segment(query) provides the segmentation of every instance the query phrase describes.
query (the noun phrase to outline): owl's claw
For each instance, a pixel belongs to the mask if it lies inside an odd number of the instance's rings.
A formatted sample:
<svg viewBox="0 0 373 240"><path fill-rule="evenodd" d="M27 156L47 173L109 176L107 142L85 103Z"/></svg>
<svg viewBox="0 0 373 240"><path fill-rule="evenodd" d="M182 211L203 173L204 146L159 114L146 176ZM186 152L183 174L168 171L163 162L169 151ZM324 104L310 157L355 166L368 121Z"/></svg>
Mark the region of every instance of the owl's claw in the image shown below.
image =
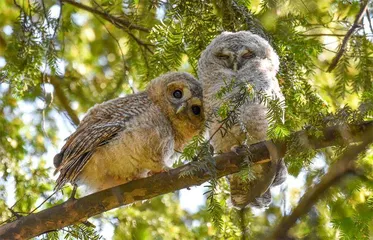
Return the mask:
<svg viewBox="0 0 373 240"><path fill-rule="evenodd" d="M162 171L160 172L167 172L173 169L170 167L164 166Z"/></svg>
<svg viewBox="0 0 373 240"><path fill-rule="evenodd" d="M255 162L255 164L263 164L269 162L271 162L271 159L267 159L263 160Z"/></svg>
<svg viewBox="0 0 373 240"><path fill-rule="evenodd" d="M213 146L211 145L213 144L209 144L208 148L209 152L211 155L212 157L214 155L214 151L215 151Z"/></svg>
<svg viewBox="0 0 373 240"><path fill-rule="evenodd" d="M234 145L231 147L231 151L238 155L245 153L250 153L249 148L249 146L245 144L241 144L243 145Z"/></svg>
<svg viewBox="0 0 373 240"><path fill-rule="evenodd" d="M272 161L272 162L276 162L280 159L279 154L279 153L275 144L271 141L265 141L264 143L266 146L268 151L269 151L270 158L268 161L268 159L257 162L258 163L262 163Z"/></svg>
<svg viewBox="0 0 373 240"><path fill-rule="evenodd" d="M163 170L157 171L149 171L147 175L148 177L153 175L155 174L168 172L173 168L165 166L161 169Z"/></svg>
<svg viewBox="0 0 373 240"><path fill-rule="evenodd" d="M230 150L238 155L239 155L239 149L242 147L239 145L233 145Z"/></svg>

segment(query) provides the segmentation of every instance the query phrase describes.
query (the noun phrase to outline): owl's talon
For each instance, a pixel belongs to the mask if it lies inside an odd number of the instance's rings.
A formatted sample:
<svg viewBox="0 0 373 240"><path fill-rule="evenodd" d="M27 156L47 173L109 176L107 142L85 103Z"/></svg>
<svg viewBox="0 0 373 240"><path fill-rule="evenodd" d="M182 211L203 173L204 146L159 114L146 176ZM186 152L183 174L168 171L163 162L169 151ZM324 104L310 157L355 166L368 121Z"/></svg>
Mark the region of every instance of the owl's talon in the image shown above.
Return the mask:
<svg viewBox="0 0 373 240"><path fill-rule="evenodd" d="M212 157L214 154L214 148L212 144L209 144L209 148L208 146L209 150L209 151Z"/></svg>
<svg viewBox="0 0 373 240"><path fill-rule="evenodd" d="M231 151L237 154L238 155L242 154L244 152L249 153L249 147L245 144L241 144L243 145L234 145L231 147Z"/></svg>
<svg viewBox="0 0 373 240"><path fill-rule="evenodd" d="M163 166L163 170L160 172L168 172L173 169L170 167L165 166L164 168Z"/></svg>
<svg viewBox="0 0 373 240"><path fill-rule="evenodd" d="M148 177L154 175L154 174L163 173L169 172L172 168L168 167L164 166L166 167L163 167L163 169L159 171L149 171L147 175Z"/></svg>
<svg viewBox="0 0 373 240"><path fill-rule="evenodd" d="M267 159L263 160L255 162L255 164L263 164L269 162L271 162L271 159Z"/></svg>
<svg viewBox="0 0 373 240"><path fill-rule="evenodd" d="M268 162L271 161L276 161L280 159L279 154L279 153L275 144L270 140L271 141L265 141L264 144L266 145L267 149L269 151L270 159L266 161ZM262 161L257 162L257 163L262 162L267 160L264 160Z"/></svg>

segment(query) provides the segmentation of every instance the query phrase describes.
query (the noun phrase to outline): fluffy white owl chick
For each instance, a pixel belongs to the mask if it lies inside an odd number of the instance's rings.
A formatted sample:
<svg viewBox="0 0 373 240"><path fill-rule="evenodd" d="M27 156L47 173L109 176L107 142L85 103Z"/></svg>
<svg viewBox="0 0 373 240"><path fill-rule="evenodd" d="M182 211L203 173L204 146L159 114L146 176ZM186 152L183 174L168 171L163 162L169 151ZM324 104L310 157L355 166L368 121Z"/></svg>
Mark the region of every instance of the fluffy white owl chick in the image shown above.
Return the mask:
<svg viewBox="0 0 373 240"><path fill-rule="evenodd" d="M215 134L221 126L221 118L215 113L224 102L233 100L239 93L242 86L253 88L254 92L265 94L273 99L284 100L276 76L279 66L278 56L266 40L248 31L235 32L224 32L215 38L202 53L198 66L198 77L202 81L204 96L204 105L209 125L209 132L212 137L211 143L214 148L215 152L227 152L231 150L232 146L244 144L252 144L266 139L268 126L267 115L268 108L257 100L247 101L236 110L236 124L226 129L227 133L223 136L222 134ZM249 204L260 207L266 206L272 201L269 189L270 185L278 185L284 181L287 173L283 160L277 160L268 163L252 166L257 179L247 182L236 174L227 177L230 184L232 205L242 208ZM231 91L221 99L217 98L217 94L222 88L229 86L234 86Z"/></svg>
<svg viewBox="0 0 373 240"><path fill-rule="evenodd" d="M60 173L57 180L56 189L69 182L75 185L84 185L88 188L88 192L94 192L128 182L132 180L145 177L150 173L160 172L172 166L173 162L171 157L176 151L181 151L192 137L199 134L204 124L204 113L202 105L202 89L200 83L188 73L173 72L161 76L151 81L149 85L145 91L124 97L118 98L96 105L90 109L73 134L68 137L64 146L54 159L55 171Z"/></svg>

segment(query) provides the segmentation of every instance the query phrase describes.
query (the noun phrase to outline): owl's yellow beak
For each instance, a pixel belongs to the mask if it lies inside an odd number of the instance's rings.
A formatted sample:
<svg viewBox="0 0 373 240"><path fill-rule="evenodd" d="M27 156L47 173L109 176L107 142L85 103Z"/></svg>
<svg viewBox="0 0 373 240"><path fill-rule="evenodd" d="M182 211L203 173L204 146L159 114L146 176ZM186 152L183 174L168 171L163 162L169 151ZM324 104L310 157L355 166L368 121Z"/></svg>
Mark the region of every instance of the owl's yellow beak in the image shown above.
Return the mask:
<svg viewBox="0 0 373 240"><path fill-rule="evenodd" d="M177 114L178 114L184 110L187 106L187 102L184 102L177 108L176 113Z"/></svg>

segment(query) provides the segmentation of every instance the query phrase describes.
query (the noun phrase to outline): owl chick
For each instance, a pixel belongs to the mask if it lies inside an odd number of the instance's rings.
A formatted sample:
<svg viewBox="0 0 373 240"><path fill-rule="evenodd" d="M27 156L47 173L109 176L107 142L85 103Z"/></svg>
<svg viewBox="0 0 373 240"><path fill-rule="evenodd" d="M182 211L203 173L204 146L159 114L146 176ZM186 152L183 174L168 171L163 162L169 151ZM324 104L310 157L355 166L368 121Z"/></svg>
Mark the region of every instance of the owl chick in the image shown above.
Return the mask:
<svg viewBox="0 0 373 240"><path fill-rule="evenodd" d="M90 109L79 125L75 132L68 138L60 153L55 156L54 161L56 172L60 173L56 185L57 189L69 182L75 185L84 185L88 188L88 192L94 192L128 182L132 180L145 177L150 174L163 171L171 166L173 162L171 157L176 151L181 151L191 138L199 133L204 125L204 112L202 106L202 89L200 83L188 73L173 72L161 76L151 81L146 90L142 92L124 97L114 99L97 105Z"/></svg>
<svg viewBox="0 0 373 240"><path fill-rule="evenodd" d="M221 126L221 119L216 113L219 108L225 101L234 99L240 93L240 86L244 85L252 88L254 92L265 94L273 99L284 100L276 76L279 66L278 56L266 40L248 31L235 32L237 33L224 32L215 38L203 52L198 64L198 75L202 83L204 94L204 104L206 112L206 118L210 119L209 133L212 137L211 142L215 152L229 152L233 146L244 144L250 144L265 140L269 123L266 118L268 109L264 104L254 98L243 103L236 111L235 119L236 124L227 129L226 134L215 134ZM231 201L234 206L242 208L248 205L259 207L268 206L271 201L269 187L280 184L285 181L287 170L282 159L272 159L272 162L253 165L253 171L257 178L249 182L245 181L237 174L228 176L231 192ZM235 86L222 98L217 98L217 93L229 85Z"/></svg>

